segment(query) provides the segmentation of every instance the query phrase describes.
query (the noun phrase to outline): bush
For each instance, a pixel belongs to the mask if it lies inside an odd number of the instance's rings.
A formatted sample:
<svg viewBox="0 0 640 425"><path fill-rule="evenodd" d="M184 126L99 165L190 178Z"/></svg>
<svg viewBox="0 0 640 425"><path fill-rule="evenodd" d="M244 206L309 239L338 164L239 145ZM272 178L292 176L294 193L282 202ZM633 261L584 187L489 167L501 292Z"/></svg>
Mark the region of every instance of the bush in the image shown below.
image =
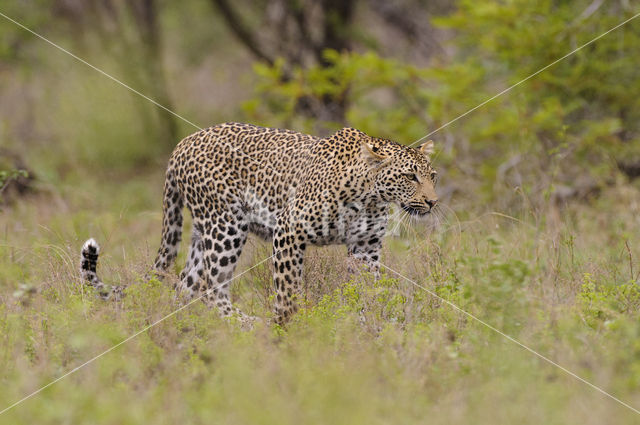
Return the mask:
<svg viewBox="0 0 640 425"><path fill-rule="evenodd" d="M254 66L258 82L253 99L244 104L245 112L255 121L312 131L312 119L300 117L300 102L318 101L324 97L347 100L347 123L375 136L386 137L408 144L441 126L628 18L633 12L618 5L603 5L591 16L579 15L591 2L530 2L518 0L509 2L485 1L462 1L451 15L434 19L436 26L456 30L450 44L455 53L450 59L438 58L427 68L419 68L397 59L382 58L376 52L352 53L324 52L328 66L294 70L290 79L284 79L282 60L271 67L262 64ZM470 184L455 187L467 195L482 198L508 208L521 201L521 193L536 200L590 195L599 187L613 181L621 164L640 160L640 86L635 75L635 52L640 46L640 31L637 26L627 25L598 40L434 135L440 153L437 157L438 166L445 169L451 178L471 180ZM329 129L335 129L343 123L329 123Z"/></svg>

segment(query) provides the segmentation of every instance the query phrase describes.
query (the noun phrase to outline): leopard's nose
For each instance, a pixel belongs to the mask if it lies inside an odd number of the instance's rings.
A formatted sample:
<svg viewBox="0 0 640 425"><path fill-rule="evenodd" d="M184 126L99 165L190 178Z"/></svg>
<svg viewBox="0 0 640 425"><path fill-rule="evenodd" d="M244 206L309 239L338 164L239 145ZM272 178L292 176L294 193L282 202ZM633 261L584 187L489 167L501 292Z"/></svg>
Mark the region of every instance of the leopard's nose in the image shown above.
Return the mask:
<svg viewBox="0 0 640 425"><path fill-rule="evenodd" d="M434 199L432 200L428 200L425 202L429 205L430 209L434 208L436 205L438 201L438 199Z"/></svg>

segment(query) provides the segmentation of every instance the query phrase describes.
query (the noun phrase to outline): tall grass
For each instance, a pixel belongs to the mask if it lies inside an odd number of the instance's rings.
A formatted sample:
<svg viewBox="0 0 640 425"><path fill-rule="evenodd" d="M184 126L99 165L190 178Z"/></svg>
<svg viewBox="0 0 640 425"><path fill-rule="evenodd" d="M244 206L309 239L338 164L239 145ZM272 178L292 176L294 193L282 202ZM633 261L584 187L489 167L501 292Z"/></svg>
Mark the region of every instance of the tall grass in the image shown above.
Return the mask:
<svg viewBox="0 0 640 425"><path fill-rule="evenodd" d="M388 271L377 281L365 273L347 275L343 247L311 249L307 257L303 308L283 333L263 324L248 332L197 302L1 416L0 423L261 423L559 423L635 423L637 415ZM635 187L622 185L606 190L600 200L559 209L531 210L519 218L484 210L447 212L439 227L401 225L401 237L386 238L383 262L626 402L640 407L639 291L637 285L637 242L640 195ZM160 226L159 202L161 175L154 174L131 186L116 182L84 183L70 196L43 195L18 203L0 217L0 371L0 398L3 408L176 309L180 304L167 284L142 279L155 250ZM78 281L78 249L84 237L96 236L104 245L99 270L105 280L129 285L126 298L118 303L100 301ZM237 280L232 294L245 311L262 316L271 314L270 267L267 263ZM270 247L257 240L248 243L241 269L269 255ZM135 192L140 202L128 202Z"/></svg>

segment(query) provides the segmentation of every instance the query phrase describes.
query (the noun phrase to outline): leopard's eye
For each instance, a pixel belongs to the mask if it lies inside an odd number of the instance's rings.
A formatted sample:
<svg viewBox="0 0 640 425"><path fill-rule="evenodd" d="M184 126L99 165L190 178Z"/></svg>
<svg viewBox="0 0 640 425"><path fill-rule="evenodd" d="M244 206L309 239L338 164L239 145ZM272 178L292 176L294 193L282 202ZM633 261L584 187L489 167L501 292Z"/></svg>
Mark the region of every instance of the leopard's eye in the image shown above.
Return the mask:
<svg viewBox="0 0 640 425"><path fill-rule="evenodd" d="M407 173L409 174L404 174L404 175L408 180L416 182L419 182L417 175L412 173Z"/></svg>
<svg viewBox="0 0 640 425"><path fill-rule="evenodd" d="M430 177L433 183L437 183L438 177L437 173L435 171L430 174Z"/></svg>

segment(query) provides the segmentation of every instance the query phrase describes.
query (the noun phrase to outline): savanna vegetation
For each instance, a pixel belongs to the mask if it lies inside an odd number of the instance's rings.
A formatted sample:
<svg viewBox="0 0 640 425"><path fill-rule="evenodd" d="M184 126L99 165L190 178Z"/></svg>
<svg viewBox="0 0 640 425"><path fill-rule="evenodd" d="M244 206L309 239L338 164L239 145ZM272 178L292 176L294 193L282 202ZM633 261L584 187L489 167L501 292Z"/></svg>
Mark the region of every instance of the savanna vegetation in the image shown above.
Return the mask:
<svg viewBox="0 0 640 425"><path fill-rule="evenodd" d="M640 19L631 21L453 123L453 119L639 12L636 3L624 0L459 1L393 0L298 1L158 0L6 0L0 11L187 119L169 113L0 16L0 411L179 308L169 281L145 280L159 241L163 172L168 155L179 139L203 127L226 121L244 121L325 135L345 125L409 145L434 130L441 208L427 223L410 223L395 216L385 243L383 278L347 273L344 247L312 248L307 257L303 307L285 330L261 324L247 332L197 301L1 415L0 424L137 423L304 424L461 424L532 423L565 424L638 423L638 414L450 306L445 299L633 407L640 410L640 88L636 63L640 53ZM78 280L79 248L92 235L104 248L98 271L107 282L129 285L122 302L104 302ZM265 261L236 279L232 295L245 311L268 318L272 305L270 263ZM270 256L270 245L251 239L237 274Z"/></svg>

